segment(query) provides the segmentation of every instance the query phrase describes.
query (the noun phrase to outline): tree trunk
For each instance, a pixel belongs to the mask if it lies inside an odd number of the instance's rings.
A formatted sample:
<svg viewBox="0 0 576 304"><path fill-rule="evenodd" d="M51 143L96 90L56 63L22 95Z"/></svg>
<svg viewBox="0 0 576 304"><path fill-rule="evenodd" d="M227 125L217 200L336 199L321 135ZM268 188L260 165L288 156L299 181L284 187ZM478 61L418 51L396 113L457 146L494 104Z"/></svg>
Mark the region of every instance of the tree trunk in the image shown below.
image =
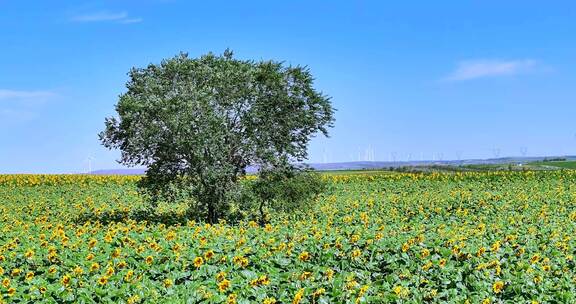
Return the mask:
<svg viewBox="0 0 576 304"><path fill-rule="evenodd" d="M260 215L260 225L263 226L266 224L264 211L263 209L265 202L263 199L260 203L259 209Z"/></svg>
<svg viewBox="0 0 576 304"><path fill-rule="evenodd" d="M214 224L216 221L216 213L214 203L215 202L209 201L207 205L208 209L208 221L210 224Z"/></svg>

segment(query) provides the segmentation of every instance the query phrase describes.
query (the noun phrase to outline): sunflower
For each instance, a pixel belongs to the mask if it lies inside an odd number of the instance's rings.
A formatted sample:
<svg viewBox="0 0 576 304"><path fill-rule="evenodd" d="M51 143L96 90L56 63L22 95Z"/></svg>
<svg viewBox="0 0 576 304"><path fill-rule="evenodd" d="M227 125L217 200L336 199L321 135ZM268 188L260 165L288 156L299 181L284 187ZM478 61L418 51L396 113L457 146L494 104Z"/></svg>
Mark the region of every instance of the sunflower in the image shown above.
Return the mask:
<svg viewBox="0 0 576 304"><path fill-rule="evenodd" d="M304 296L304 292L305 290L306 289L302 288L298 290L293 299L292 304L299 304Z"/></svg>
<svg viewBox="0 0 576 304"><path fill-rule="evenodd" d="M496 293L501 293L504 288L504 282L500 281L498 281L493 284L492 288L495 294Z"/></svg>
<svg viewBox="0 0 576 304"><path fill-rule="evenodd" d="M223 292L230 287L230 281L226 279L225 279L218 283L218 288L220 292Z"/></svg>
<svg viewBox="0 0 576 304"><path fill-rule="evenodd" d="M129 271L125 274L124 279L124 280L128 282L131 281L132 278L134 274L134 271L132 270L127 270Z"/></svg>
<svg viewBox="0 0 576 304"><path fill-rule="evenodd" d="M231 294L227 297L227 302L225 303L230 304L236 304L237 302L237 298L236 294L233 293Z"/></svg>
<svg viewBox="0 0 576 304"><path fill-rule="evenodd" d="M537 276L533 278L533 282L536 284L541 283L543 279L542 278L541 276Z"/></svg>
<svg viewBox="0 0 576 304"><path fill-rule="evenodd" d="M277 299L268 297L264 299L262 303L265 304L276 304L276 300Z"/></svg>
<svg viewBox="0 0 576 304"><path fill-rule="evenodd" d="M34 277L34 273L31 271L27 272L27 273L25 277L26 280L29 281L33 279Z"/></svg>
<svg viewBox="0 0 576 304"><path fill-rule="evenodd" d="M83 274L84 271L83 271L82 267L81 267L77 265L74 269L73 272L75 275L79 275Z"/></svg>
<svg viewBox="0 0 576 304"><path fill-rule="evenodd" d="M28 249L24 255L27 259L29 259L33 258L34 254L35 254L33 250L31 249L29 249L29 251Z"/></svg>
<svg viewBox="0 0 576 304"><path fill-rule="evenodd" d="M98 280L98 284L102 286L106 285L108 281L108 277L105 276L101 276Z"/></svg>
<svg viewBox="0 0 576 304"><path fill-rule="evenodd" d="M17 268L13 269L11 272L11 276L14 277L18 276L21 272L21 269Z"/></svg>
<svg viewBox="0 0 576 304"><path fill-rule="evenodd" d="M127 265L128 264L124 261L120 261L117 265L118 268L121 269L125 268Z"/></svg>
<svg viewBox="0 0 576 304"><path fill-rule="evenodd" d="M110 266L110 267L107 268L106 273L107 276L112 276L115 272L114 268Z"/></svg>
<svg viewBox="0 0 576 304"><path fill-rule="evenodd" d="M351 243L356 243L360 238L361 237L357 234L356 234L352 235L352 236L350 240Z"/></svg>
<svg viewBox="0 0 576 304"><path fill-rule="evenodd" d="M93 263L90 267L90 271L93 272L99 269L100 267L101 266L97 263Z"/></svg>
<svg viewBox="0 0 576 304"><path fill-rule="evenodd" d="M216 277L216 279L219 283L220 282L226 278L226 273L222 271L218 273Z"/></svg>
<svg viewBox="0 0 576 304"><path fill-rule="evenodd" d="M242 257L239 261L239 266L241 266L243 268L248 267L246 266L250 263L249 262L248 258L244 257Z"/></svg>
<svg viewBox="0 0 576 304"><path fill-rule="evenodd" d="M325 275L329 280L333 278L334 272L335 274L334 270L333 270L329 268L329 270L328 268L325 272Z"/></svg>
<svg viewBox="0 0 576 304"><path fill-rule="evenodd" d="M408 295L409 291L408 289L402 286L398 285L393 288L393 292L399 297L406 297Z"/></svg>
<svg viewBox="0 0 576 304"><path fill-rule="evenodd" d="M168 278L163 281L165 287L168 288L172 286L173 285L173 281L170 279Z"/></svg>
<svg viewBox="0 0 576 304"><path fill-rule="evenodd" d="M69 285L71 279L70 276L66 275L62 277L61 281L62 285L67 286Z"/></svg>
<svg viewBox="0 0 576 304"><path fill-rule="evenodd" d="M55 272L57 271L56 267L52 266L48 269L48 273L51 274L57 273Z"/></svg>
<svg viewBox="0 0 576 304"><path fill-rule="evenodd" d="M212 250L208 250L204 255L205 259L207 260L211 259L214 255L214 251Z"/></svg>
<svg viewBox="0 0 576 304"><path fill-rule="evenodd" d="M312 276L312 273L307 271L305 271L300 275L299 279L303 281L306 280Z"/></svg>
<svg viewBox="0 0 576 304"><path fill-rule="evenodd" d="M309 260L311 256L310 256L309 252L305 251L303 252L299 255L299 259L302 261L307 261Z"/></svg>
<svg viewBox="0 0 576 304"><path fill-rule="evenodd" d="M430 251L429 250L425 248L425 250L424 248L421 252L421 258L425 258L429 256L430 255Z"/></svg>
<svg viewBox="0 0 576 304"><path fill-rule="evenodd" d="M93 253L89 253L86 258L86 260L90 261L91 260L95 258L93 257L95 257Z"/></svg>
<svg viewBox="0 0 576 304"><path fill-rule="evenodd" d="M317 290L312 293L314 294L312 294L314 298L317 298L325 293L325 288L318 288Z"/></svg>
<svg viewBox="0 0 576 304"><path fill-rule="evenodd" d="M203 265L204 261L202 257L196 257L195 259L194 257L193 263L196 268L200 268Z"/></svg>
<svg viewBox="0 0 576 304"><path fill-rule="evenodd" d="M130 297L129 297L127 301L128 304L134 304L140 302L140 297L138 295L134 295Z"/></svg>
<svg viewBox="0 0 576 304"><path fill-rule="evenodd" d="M447 260L445 259L441 259L439 262L439 266L441 267L445 267L445 266L447 262Z"/></svg>
<svg viewBox="0 0 576 304"><path fill-rule="evenodd" d="M121 249L118 248L114 249L114 250L112 254L112 257L115 258L119 257L121 253Z"/></svg>
<svg viewBox="0 0 576 304"><path fill-rule="evenodd" d="M500 241L496 241L491 247L491 251L495 252L499 250L501 246L501 245Z"/></svg>
<svg viewBox="0 0 576 304"><path fill-rule="evenodd" d="M410 249L410 245L408 243L404 243L402 246L402 252L406 252Z"/></svg>

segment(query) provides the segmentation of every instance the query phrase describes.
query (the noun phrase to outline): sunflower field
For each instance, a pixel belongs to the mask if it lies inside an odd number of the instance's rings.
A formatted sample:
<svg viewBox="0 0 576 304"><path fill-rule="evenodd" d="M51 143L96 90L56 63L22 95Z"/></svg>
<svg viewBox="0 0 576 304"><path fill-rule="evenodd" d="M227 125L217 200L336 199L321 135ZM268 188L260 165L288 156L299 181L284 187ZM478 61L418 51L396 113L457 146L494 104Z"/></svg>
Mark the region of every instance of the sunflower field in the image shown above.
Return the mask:
<svg viewBox="0 0 576 304"><path fill-rule="evenodd" d="M317 198L312 209L290 214L273 214L269 224L261 226L254 222L207 224L186 220L184 205L160 205L155 214L147 214L136 189L137 177L62 175L0 175L0 303L382 303L576 303L576 273L574 257L576 249L576 173L572 171L549 172L506 172L435 174L326 175L330 188Z"/></svg>

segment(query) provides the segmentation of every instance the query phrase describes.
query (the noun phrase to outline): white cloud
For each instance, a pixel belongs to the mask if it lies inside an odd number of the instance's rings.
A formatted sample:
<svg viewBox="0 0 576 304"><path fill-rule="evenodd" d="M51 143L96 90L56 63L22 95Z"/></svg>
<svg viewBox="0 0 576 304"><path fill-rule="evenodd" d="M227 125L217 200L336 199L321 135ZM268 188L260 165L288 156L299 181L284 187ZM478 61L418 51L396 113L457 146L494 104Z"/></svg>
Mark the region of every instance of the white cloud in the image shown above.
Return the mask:
<svg viewBox="0 0 576 304"><path fill-rule="evenodd" d="M128 17L128 14L124 12L116 13L114 13L102 11L103 12L98 12L87 14L74 16L71 21L84 22L88 22L109 21L116 21L124 19Z"/></svg>
<svg viewBox="0 0 576 304"><path fill-rule="evenodd" d="M143 19L141 18L132 18L128 19L120 20L120 22L124 24L139 23L143 21Z"/></svg>
<svg viewBox="0 0 576 304"><path fill-rule="evenodd" d="M142 22L142 18L133 18L129 16L127 12L117 12L102 11L98 12L90 13L87 14L77 15L71 18L71 21L78 22L105 22L107 21L112 22L117 22L125 24Z"/></svg>
<svg viewBox="0 0 576 304"><path fill-rule="evenodd" d="M0 100L44 100L55 96L55 93L50 91L26 91L18 90L0 89Z"/></svg>
<svg viewBox="0 0 576 304"><path fill-rule="evenodd" d="M36 90L34 91L20 90L0 89L0 126L3 123L11 124L16 123L30 121L34 119L38 116L38 112L42 107L45 102L57 96L57 94L51 91L46 91Z"/></svg>
<svg viewBox="0 0 576 304"><path fill-rule="evenodd" d="M460 81L497 76L506 76L515 75L527 72L532 71L536 65L536 61L529 59L523 60L472 60L459 62L458 67L451 74L444 78L444 80L451 81Z"/></svg>

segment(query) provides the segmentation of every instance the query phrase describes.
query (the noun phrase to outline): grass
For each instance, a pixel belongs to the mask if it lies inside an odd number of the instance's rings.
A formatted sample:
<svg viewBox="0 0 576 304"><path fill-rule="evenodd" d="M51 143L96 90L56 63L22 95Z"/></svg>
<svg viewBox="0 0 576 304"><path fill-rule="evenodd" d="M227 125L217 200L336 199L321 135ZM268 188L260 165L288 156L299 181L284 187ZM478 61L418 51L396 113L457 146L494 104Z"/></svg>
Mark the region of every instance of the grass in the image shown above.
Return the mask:
<svg viewBox="0 0 576 304"><path fill-rule="evenodd" d="M563 168L568 169L576 169L576 161L559 161L557 162L548 162L547 165Z"/></svg>
<svg viewBox="0 0 576 304"><path fill-rule="evenodd" d="M546 167L554 167L566 169L576 169L576 161L549 161L545 162L537 162L531 163L529 164L533 166Z"/></svg>

